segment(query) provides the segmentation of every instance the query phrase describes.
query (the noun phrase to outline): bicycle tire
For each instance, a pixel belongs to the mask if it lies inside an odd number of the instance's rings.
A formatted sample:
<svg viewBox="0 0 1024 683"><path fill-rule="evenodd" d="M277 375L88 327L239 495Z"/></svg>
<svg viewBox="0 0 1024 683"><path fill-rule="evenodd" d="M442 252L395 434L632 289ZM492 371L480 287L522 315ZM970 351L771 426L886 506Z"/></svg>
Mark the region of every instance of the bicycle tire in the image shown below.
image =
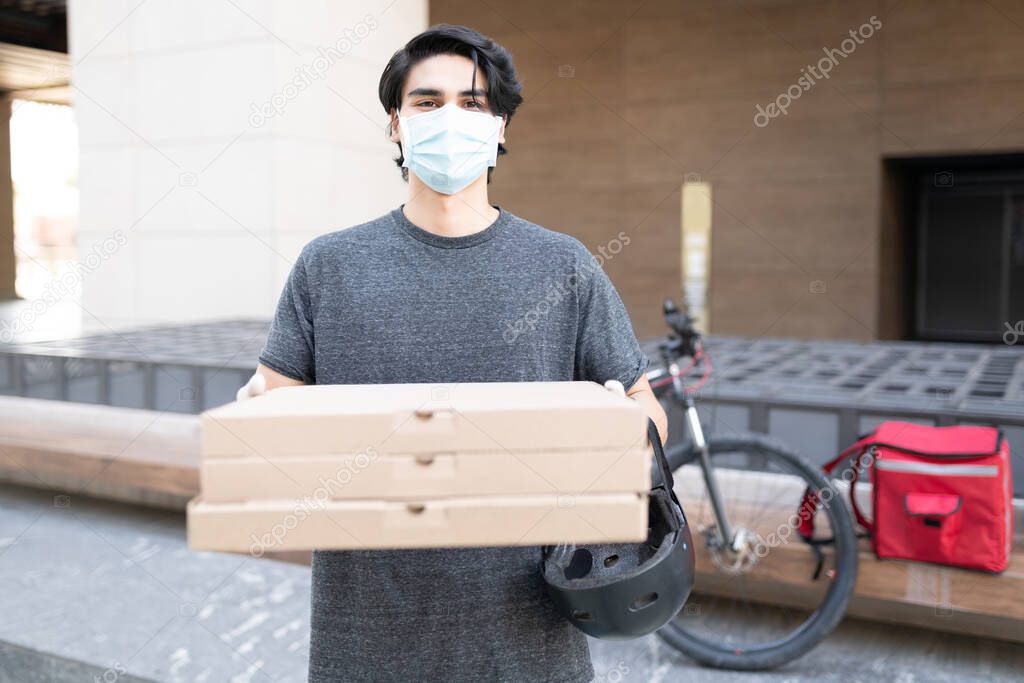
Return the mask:
<svg viewBox="0 0 1024 683"><path fill-rule="evenodd" d="M805 622L784 639L747 648L712 642L689 633L675 619L658 631L659 637L676 649L705 666L714 668L751 671L773 669L792 661L807 653L833 631L844 616L856 581L858 560L857 541L850 513L829 480L816 468L781 444L764 435L752 434L709 436L708 443L712 464L716 453L754 453L782 460L817 489L832 488L831 504L822 503L821 509L828 514L835 537L835 575L823 601ZM689 445L680 445L669 449L666 455L674 471L680 468L689 452ZM794 501L794 511L800 502Z"/></svg>

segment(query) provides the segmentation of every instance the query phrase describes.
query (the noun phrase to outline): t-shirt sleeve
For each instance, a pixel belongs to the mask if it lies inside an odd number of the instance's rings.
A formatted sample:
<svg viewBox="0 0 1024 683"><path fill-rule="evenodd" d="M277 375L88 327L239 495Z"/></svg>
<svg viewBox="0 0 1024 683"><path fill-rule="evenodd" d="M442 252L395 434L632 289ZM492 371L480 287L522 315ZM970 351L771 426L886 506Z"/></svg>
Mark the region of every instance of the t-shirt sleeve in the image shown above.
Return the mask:
<svg viewBox="0 0 1024 683"><path fill-rule="evenodd" d="M576 352L575 375L577 380L587 380L602 383L614 379L620 381L627 390L646 372L649 362L639 345L627 311L617 291L593 255L584 249L577 276L579 316Z"/></svg>
<svg viewBox="0 0 1024 683"><path fill-rule="evenodd" d="M314 356L314 328L307 274L303 254L293 266L278 302L275 315L272 321L266 342L259 356L259 363L290 378L314 385L316 378Z"/></svg>

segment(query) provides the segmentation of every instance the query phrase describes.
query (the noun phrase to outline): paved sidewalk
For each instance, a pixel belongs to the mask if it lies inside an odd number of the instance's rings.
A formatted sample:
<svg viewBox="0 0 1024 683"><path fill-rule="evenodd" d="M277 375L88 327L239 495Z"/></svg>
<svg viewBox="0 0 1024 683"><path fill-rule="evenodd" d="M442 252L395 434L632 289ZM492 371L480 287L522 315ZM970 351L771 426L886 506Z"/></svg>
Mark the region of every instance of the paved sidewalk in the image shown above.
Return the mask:
<svg viewBox="0 0 1024 683"><path fill-rule="evenodd" d="M776 671L756 673L721 671L703 668L667 647L655 637L628 642L590 641L597 676L596 683L632 682L769 683L1007 683L1024 681L1024 648L1015 644L860 621L847 621L826 641L802 659Z"/></svg>
<svg viewBox="0 0 1024 683"><path fill-rule="evenodd" d="M307 680L309 571L306 567L224 554L191 552L186 548L182 515L6 486L0 486L0 678L0 683L109 680L124 683L143 681L231 682ZM598 683L658 681L857 683L949 683L1019 681L1024 670L1024 649L1017 645L860 622L849 622L813 653L780 671L755 674L712 671L698 667L653 637L629 642L591 642Z"/></svg>

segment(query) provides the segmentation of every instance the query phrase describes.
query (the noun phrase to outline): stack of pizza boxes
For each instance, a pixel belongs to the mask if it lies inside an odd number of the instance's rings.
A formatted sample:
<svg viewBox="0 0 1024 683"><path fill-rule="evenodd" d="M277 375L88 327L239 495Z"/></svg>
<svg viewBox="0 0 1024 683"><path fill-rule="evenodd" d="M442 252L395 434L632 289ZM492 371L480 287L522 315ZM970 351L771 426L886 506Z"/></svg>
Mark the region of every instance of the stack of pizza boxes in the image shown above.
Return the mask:
<svg viewBox="0 0 1024 683"><path fill-rule="evenodd" d="M366 385L319 385L277 389L256 398L219 407L202 415L201 495L188 506L188 537L192 548L261 554L266 551L535 545L640 541L647 535L647 496L651 483L651 455L644 412L637 403L589 382Z"/></svg>

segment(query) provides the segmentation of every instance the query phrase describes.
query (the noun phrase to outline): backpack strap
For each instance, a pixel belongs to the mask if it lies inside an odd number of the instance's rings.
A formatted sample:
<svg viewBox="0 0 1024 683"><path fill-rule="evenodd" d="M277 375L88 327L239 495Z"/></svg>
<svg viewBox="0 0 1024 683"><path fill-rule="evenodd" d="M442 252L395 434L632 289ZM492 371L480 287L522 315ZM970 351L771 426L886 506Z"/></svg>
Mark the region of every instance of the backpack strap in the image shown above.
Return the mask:
<svg viewBox="0 0 1024 683"><path fill-rule="evenodd" d="M861 467L864 461L865 455L869 453L873 454L876 448L873 444L861 450L856 459L851 475L849 496L852 510L857 523L870 535L874 530L874 524L867 519L862 512L856 498L855 489Z"/></svg>
<svg viewBox="0 0 1024 683"><path fill-rule="evenodd" d="M823 466L823 470L826 474L830 474L842 463L855 457L855 464L851 478L849 494L852 508L857 522L870 533L874 527L862 513L856 500L855 489L864 453L875 445L874 432L860 439ZM820 504L820 497L808 487L804 493L797 514L797 531L804 540L809 542L813 538L815 514Z"/></svg>

